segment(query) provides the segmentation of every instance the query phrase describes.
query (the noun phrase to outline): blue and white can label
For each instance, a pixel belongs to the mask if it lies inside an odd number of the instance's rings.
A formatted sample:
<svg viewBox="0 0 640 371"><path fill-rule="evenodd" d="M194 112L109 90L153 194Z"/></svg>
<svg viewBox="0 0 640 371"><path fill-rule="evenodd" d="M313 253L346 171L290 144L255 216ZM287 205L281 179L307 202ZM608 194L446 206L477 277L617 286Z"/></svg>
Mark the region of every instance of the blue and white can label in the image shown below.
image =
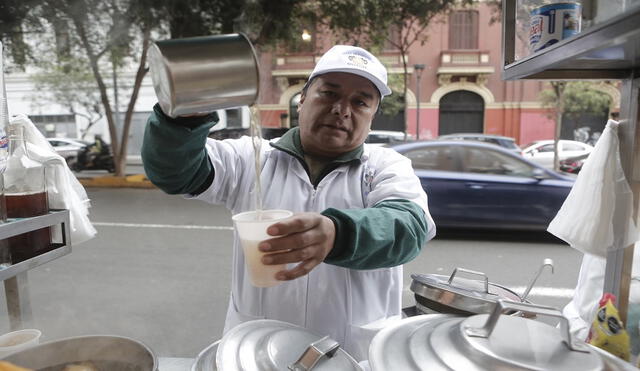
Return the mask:
<svg viewBox="0 0 640 371"><path fill-rule="evenodd" d="M541 6L536 8L531 11L529 42L530 48L534 53L556 43L566 38L570 37L579 33L581 28L581 5L578 3L557 3Z"/></svg>

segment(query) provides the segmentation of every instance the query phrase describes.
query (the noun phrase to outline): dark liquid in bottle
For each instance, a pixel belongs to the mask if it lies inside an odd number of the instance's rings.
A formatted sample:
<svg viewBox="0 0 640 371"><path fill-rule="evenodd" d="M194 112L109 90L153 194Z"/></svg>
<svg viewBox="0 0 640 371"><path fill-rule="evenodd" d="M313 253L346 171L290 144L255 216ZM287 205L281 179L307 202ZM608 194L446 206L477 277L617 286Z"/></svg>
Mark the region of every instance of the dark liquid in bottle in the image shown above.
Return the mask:
<svg viewBox="0 0 640 371"><path fill-rule="evenodd" d="M41 229L15 236L8 239L9 248L13 264L29 259L46 252L50 249L51 241L50 228L46 227ZM14 195L8 194L5 195L7 214L7 218L22 218L43 215L48 212L48 205L46 191L41 193L23 194Z"/></svg>

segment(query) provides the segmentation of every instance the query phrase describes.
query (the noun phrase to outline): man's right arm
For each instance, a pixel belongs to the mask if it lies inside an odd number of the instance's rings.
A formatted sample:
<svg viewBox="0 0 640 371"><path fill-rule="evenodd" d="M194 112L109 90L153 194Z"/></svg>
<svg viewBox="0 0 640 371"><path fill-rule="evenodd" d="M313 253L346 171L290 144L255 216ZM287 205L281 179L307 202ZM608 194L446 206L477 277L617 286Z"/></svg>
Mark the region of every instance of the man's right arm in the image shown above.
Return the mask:
<svg viewBox="0 0 640 371"><path fill-rule="evenodd" d="M209 131L219 120L215 112L205 116L171 118L163 113L158 104L156 104L152 113L148 120L144 136L141 154L146 176L157 187L170 194L198 194L206 190L213 180L214 171L205 148L205 144Z"/></svg>

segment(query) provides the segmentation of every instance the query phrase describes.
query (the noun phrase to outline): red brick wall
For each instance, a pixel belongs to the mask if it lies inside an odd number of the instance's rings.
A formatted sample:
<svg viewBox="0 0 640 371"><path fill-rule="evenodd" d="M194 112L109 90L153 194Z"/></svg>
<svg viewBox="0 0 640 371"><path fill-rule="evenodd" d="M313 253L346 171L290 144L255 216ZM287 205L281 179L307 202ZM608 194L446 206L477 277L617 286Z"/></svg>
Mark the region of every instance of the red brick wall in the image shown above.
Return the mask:
<svg viewBox="0 0 640 371"><path fill-rule="evenodd" d="M260 110L260 118L262 127L273 128L277 128L281 127L280 118L280 114L288 112L285 110Z"/></svg>

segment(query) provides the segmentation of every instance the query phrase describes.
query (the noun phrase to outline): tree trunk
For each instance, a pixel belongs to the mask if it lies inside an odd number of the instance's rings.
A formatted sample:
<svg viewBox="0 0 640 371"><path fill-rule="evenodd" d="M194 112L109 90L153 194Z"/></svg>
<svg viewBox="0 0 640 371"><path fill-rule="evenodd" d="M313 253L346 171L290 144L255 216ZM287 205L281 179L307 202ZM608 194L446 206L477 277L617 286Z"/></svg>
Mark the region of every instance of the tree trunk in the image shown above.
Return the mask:
<svg viewBox="0 0 640 371"><path fill-rule="evenodd" d="M116 164L116 176L122 176L126 167L127 153L128 139L132 117L139 92L144 77L147 71L145 66L147 57L147 52L150 42L150 26L146 24L143 33L143 45L139 65L137 70L132 92L125 116L123 126L120 150Z"/></svg>
<svg viewBox="0 0 640 371"><path fill-rule="evenodd" d="M554 148L553 171L559 171L559 160L558 147L559 143L562 124L562 118L564 110L564 94L565 82L555 81L557 82L550 82L553 88L557 99L556 108L556 119L554 137Z"/></svg>
<svg viewBox="0 0 640 371"><path fill-rule="evenodd" d="M119 172L122 173L121 169L118 169L119 157L119 150L118 139L113 114L107 92L107 89L100 72L98 65L98 59L88 39L84 26L84 19L79 19L77 15L70 12L67 13L72 20L77 30L78 35L87 54L93 74L98 86L102 103L105 110L105 114L108 124L111 141L111 146L116 166L116 176Z"/></svg>

